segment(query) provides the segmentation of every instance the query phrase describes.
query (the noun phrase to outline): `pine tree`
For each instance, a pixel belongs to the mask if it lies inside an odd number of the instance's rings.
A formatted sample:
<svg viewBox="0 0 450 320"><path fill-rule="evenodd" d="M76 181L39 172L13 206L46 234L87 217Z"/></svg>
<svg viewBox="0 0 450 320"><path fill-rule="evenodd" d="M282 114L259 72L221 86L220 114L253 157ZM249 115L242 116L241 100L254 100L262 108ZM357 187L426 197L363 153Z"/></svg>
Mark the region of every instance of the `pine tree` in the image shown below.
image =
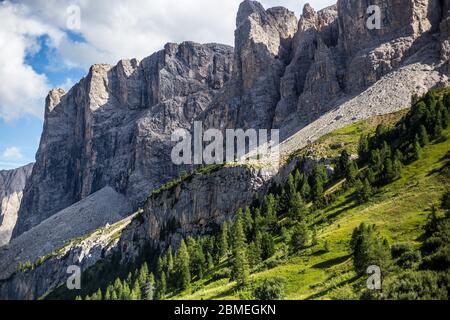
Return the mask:
<svg viewBox="0 0 450 320"><path fill-rule="evenodd" d="M111 296L110 300L116 301L118 300L118 296L115 290L114 290L111 292Z"/></svg>
<svg viewBox="0 0 450 320"><path fill-rule="evenodd" d="M160 300L164 298L167 290L167 282L165 273L162 273L160 278L157 282L156 297L156 299Z"/></svg>
<svg viewBox="0 0 450 320"><path fill-rule="evenodd" d="M359 161L360 159L361 163L365 163L368 161L369 155L369 140L367 136L365 135L361 135L359 142L358 151Z"/></svg>
<svg viewBox="0 0 450 320"><path fill-rule="evenodd" d="M129 286L128 283L124 282L122 286L121 297L120 299L123 300L130 300L131 298L131 291Z"/></svg>
<svg viewBox="0 0 450 320"><path fill-rule="evenodd" d="M388 145L386 141L383 141L383 146L381 150L381 157L383 160L391 157L391 149L389 145Z"/></svg>
<svg viewBox="0 0 450 320"><path fill-rule="evenodd" d="M147 281L149 273L148 266L146 262L144 262L144 263L140 269L139 272L138 279L141 284L143 284Z"/></svg>
<svg viewBox="0 0 450 320"><path fill-rule="evenodd" d="M204 268L206 261L206 259L201 245L197 244L195 252L193 256L193 262L194 260L192 271L193 269L192 274L193 274L197 275L199 279L203 279Z"/></svg>
<svg viewBox="0 0 450 320"><path fill-rule="evenodd" d="M362 181L361 180L357 180L355 187L356 189L356 193L355 191L356 198L359 203L363 203L368 201L372 195L373 194L373 190L371 185L367 178Z"/></svg>
<svg viewBox="0 0 450 320"><path fill-rule="evenodd" d="M207 270L212 270L214 267L214 260L212 255L209 251L207 254Z"/></svg>
<svg viewBox="0 0 450 320"><path fill-rule="evenodd" d="M104 298L104 300L111 300L111 296L113 289L112 285L109 285L106 290Z"/></svg>
<svg viewBox="0 0 450 320"><path fill-rule="evenodd" d="M261 241L261 256L262 260L266 260L272 256L275 252L275 243L273 238L269 233L265 232L262 236Z"/></svg>
<svg viewBox="0 0 450 320"><path fill-rule="evenodd" d="M385 182L389 182L395 179L396 177L393 166L392 161L390 158L386 158L384 162L384 170L383 174Z"/></svg>
<svg viewBox="0 0 450 320"><path fill-rule="evenodd" d="M336 165L336 173L335 173L337 177L342 177L346 176L350 162L350 156L348 152L344 149L341 153Z"/></svg>
<svg viewBox="0 0 450 320"><path fill-rule="evenodd" d="M296 192L296 184L293 176L291 172L288 176L287 182L285 186L285 189L288 203L292 197L293 197Z"/></svg>
<svg viewBox="0 0 450 320"><path fill-rule="evenodd" d="M173 271L174 267L173 252L173 250L171 246L170 245L167 251L167 271L169 275L171 275Z"/></svg>
<svg viewBox="0 0 450 320"><path fill-rule="evenodd" d="M258 231L255 235L254 241L250 244L249 250L247 252L249 256L250 257L248 257L252 265L256 265L260 263L261 262L262 250L262 236L261 232Z"/></svg>
<svg viewBox="0 0 450 320"><path fill-rule="evenodd" d="M300 192L303 199L310 199L311 189L311 188L309 184L308 180L304 174L302 180L301 185Z"/></svg>
<svg viewBox="0 0 450 320"><path fill-rule="evenodd" d="M370 160L370 164L376 174L378 174L382 172L383 168L383 163L380 150L378 149L376 149L371 151Z"/></svg>
<svg viewBox="0 0 450 320"><path fill-rule="evenodd" d="M356 178L358 174L358 169L357 165L354 161L350 161L346 171L345 177L348 183L353 184L356 180Z"/></svg>
<svg viewBox="0 0 450 320"><path fill-rule="evenodd" d="M140 282L136 280L134 283L133 290L132 288L131 295L131 300L140 300L141 298L141 288L139 283Z"/></svg>
<svg viewBox="0 0 450 320"><path fill-rule="evenodd" d="M240 248L235 251L234 255L233 264L233 270L234 278L236 281L238 286L242 286L248 283L250 271L249 270L249 266L247 257L247 253L245 248Z"/></svg>
<svg viewBox="0 0 450 320"><path fill-rule="evenodd" d="M183 241L182 239L177 252L177 270L180 288L184 290L190 287L191 280L190 267L190 258L188 249L184 240Z"/></svg>
<svg viewBox="0 0 450 320"><path fill-rule="evenodd" d="M228 255L229 250L228 237L228 224L226 221L222 224L221 231L219 241L218 243L219 245L218 251L219 253L218 257L220 258L216 261L219 261L221 257L222 258Z"/></svg>
<svg viewBox="0 0 450 320"><path fill-rule="evenodd" d="M264 223L266 228L271 229L276 223L277 217L276 210L277 206L277 202L273 194L269 194L265 199L264 204L264 212L265 220L264 218L265 223Z"/></svg>
<svg viewBox="0 0 450 320"><path fill-rule="evenodd" d="M295 253L299 251L304 248L307 244L309 236L308 229L306 223L302 222L295 227L292 235L290 241L290 249L291 253Z"/></svg>
<svg viewBox="0 0 450 320"><path fill-rule="evenodd" d="M401 175L402 164L400 160L396 159L394 159L393 164L394 179L400 178L402 174Z"/></svg>
<svg viewBox="0 0 450 320"><path fill-rule="evenodd" d="M311 186L312 184L311 191L312 199L315 201L317 201L323 197L324 191L324 185L323 181L320 176L316 175L313 175L312 177L312 181Z"/></svg>
<svg viewBox="0 0 450 320"><path fill-rule="evenodd" d="M254 222L252 216L251 211L249 207L246 207L243 217L244 225L244 229L247 236L249 236L253 230L253 226Z"/></svg>
<svg viewBox="0 0 450 320"><path fill-rule="evenodd" d="M259 230L260 232L264 224L264 218L262 217L260 212L261 212L259 208L255 208L254 211L254 231L255 235Z"/></svg>
<svg viewBox="0 0 450 320"><path fill-rule="evenodd" d="M289 206L288 216L294 221L301 221L305 217L307 210L307 209L301 197L300 193L296 192L295 193L291 199Z"/></svg>
<svg viewBox="0 0 450 320"><path fill-rule="evenodd" d="M383 270L387 270L391 260L390 247L386 240L380 237L373 225L367 225L363 223L354 230L350 243L351 248L353 253L355 270L361 275L365 273L368 266L373 265L377 265Z"/></svg>
<svg viewBox="0 0 450 320"><path fill-rule="evenodd" d="M142 299L147 300L152 300L154 299L155 291L155 282L154 275L151 273L150 272L147 278L142 286L142 293L141 295Z"/></svg>
<svg viewBox="0 0 450 320"><path fill-rule="evenodd" d="M369 182L371 184L375 183L376 179L375 175L372 169L369 167L366 172L366 178ZM355 181L357 181L356 179Z"/></svg>
<svg viewBox="0 0 450 320"><path fill-rule="evenodd" d="M439 113L436 109L436 111L432 113L432 116L427 123L430 132L430 136L434 139L440 138L443 130L442 122L443 124L442 115L440 111Z"/></svg>
<svg viewBox="0 0 450 320"><path fill-rule="evenodd" d="M243 220L241 215L238 215L235 222L233 232L233 250L234 252L245 247L246 243L246 238L243 227Z"/></svg>
<svg viewBox="0 0 450 320"><path fill-rule="evenodd" d="M158 258L157 265L156 269L157 275L160 275L165 272L165 269L162 257L160 255Z"/></svg>

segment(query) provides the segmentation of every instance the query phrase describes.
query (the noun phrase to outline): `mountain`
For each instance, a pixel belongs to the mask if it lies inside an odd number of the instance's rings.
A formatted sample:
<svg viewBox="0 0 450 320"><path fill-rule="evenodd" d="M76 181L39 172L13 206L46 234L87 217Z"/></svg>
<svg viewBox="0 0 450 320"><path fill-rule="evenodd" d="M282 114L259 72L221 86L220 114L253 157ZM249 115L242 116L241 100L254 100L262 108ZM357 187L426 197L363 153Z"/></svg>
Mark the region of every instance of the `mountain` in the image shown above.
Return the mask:
<svg viewBox="0 0 450 320"><path fill-rule="evenodd" d="M33 164L31 164L12 170L0 170L0 205L1 203L0 212L0 247L8 243L9 243L12 233L17 221L19 209L27 179L30 177L33 168Z"/></svg>
<svg viewBox="0 0 450 320"><path fill-rule="evenodd" d="M283 181L296 163L289 161L290 155L328 133L360 120L409 108L412 95L422 95L430 89L449 85L449 72L450 1L430 0L383 0L381 8L382 28L373 30L366 29L366 0L339 0L337 4L317 12L306 4L299 20L287 9L280 7L265 9L258 2L246 0L241 3L236 19L235 48L218 44L167 44L164 49L142 60L122 60L115 66L95 65L90 68L88 75L67 92L57 89L51 91L46 100L44 129L32 174L26 183L11 243L0 251L0 263L6 266L0 276L0 297L36 299L64 281L64 273L50 270L63 269L75 262L87 267L105 256L101 254L79 255L75 251L112 253L115 245L121 246L126 262L135 259L146 242L161 248L170 243L176 244L182 235L199 233L233 216L238 208L249 205L257 194L265 194L273 182ZM230 128L280 129L283 167L276 175L260 168L175 166L169 157L172 149L171 133L180 128L191 130L195 120L202 121L204 127L222 130ZM45 242L51 219L58 219L62 225L90 201L97 202L88 212L93 218L74 219L72 227L81 233L63 229L38 251L30 249L16 259L14 254L29 244L31 234L39 234ZM103 223L116 224L124 216L142 209L148 213L133 220L127 219L120 241L115 232L110 241L77 241L74 251L62 244L72 238L87 237ZM124 204L118 211L107 209L116 203ZM63 245L65 256L57 254ZM311 167L318 159L310 159Z"/></svg>

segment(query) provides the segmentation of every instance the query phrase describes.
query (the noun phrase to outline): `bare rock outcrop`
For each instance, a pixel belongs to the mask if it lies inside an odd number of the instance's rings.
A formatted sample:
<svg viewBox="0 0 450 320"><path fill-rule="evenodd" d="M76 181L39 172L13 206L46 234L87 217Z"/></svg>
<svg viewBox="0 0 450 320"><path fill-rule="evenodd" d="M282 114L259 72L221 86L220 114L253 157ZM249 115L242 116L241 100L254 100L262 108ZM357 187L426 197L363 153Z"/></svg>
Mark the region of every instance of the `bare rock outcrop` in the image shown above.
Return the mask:
<svg viewBox="0 0 450 320"><path fill-rule="evenodd" d="M16 224L18 212L23 195L23 191L27 180L31 175L33 164L31 164L12 170L1 170L0 173L0 247L9 243L13 230Z"/></svg>
<svg viewBox="0 0 450 320"><path fill-rule="evenodd" d="M123 232L118 248L122 253L123 261L133 261L141 251L146 244L165 250L169 243L176 247L183 236L201 234L207 232L227 219L233 218L237 210L250 204L256 195L264 192L268 187L268 183L273 177L273 171L260 170L243 166L223 167L204 174L197 174L170 189L150 197L147 201L140 216L133 221Z"/></svg>

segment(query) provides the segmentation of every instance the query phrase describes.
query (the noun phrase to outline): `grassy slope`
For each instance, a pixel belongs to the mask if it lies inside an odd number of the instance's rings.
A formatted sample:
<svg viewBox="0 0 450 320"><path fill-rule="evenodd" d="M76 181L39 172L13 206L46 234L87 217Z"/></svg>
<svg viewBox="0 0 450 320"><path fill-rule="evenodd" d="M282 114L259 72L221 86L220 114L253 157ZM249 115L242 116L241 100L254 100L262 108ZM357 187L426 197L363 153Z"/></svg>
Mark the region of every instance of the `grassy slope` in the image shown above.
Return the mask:
<svg viewBox="0 0 450 320"><path fill-rule="evenodd" d="M382 188L373 199L362 205L357 205L350 196L351 191L341 197L329 207L310 217L310 222L318 228L318 244L314 247L306 249L299 255L291 258L276 267L252 275L252 279L257 281L268 277L281 276L287 278L286 299L330 299L335 288L358 281L353 270L348 243L354 228L362 222L375 223L380 231L391 243L407 241L419 245L421 241L422 227L425 223L430 206L438 201L445 189L450 186L450 175L447 157L450 147L450 135L448 129L445 134L449 140L425 147L420 160L404 168L402 178ZM394 123L403 113L388 116L378 117L354 124L323 137L313 146L303 151L310 153L317 151L320 156L337 154L341 150L334 150L328 147L337 142L345 142L345 147L354 153L360 134L372 131L380 121ZM225 279L213 282L208 277L204 280L193 284L193 289L189 292L185 292L170 298L179 299L239 299L243 296L234 290L235 284ZM324 250L324 243L328 243L329 252Z"/></svg>

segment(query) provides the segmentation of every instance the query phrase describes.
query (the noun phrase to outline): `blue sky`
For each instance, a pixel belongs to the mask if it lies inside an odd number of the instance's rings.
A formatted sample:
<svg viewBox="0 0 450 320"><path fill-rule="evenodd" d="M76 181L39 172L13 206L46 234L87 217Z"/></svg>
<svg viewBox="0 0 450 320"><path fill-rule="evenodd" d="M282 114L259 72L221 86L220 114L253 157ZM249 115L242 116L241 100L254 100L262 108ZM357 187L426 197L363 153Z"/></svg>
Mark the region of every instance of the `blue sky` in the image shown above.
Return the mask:
<svg viewBox="0 0 450 320"><path fill-rule="evenodd" d="M62 87L67 90L87 73L89 66L95 63L106 63L115 64L119 60L125 58L142 58L161 48L168 42L179 42L190 40L202 43L215 42L233 44L235 17L240 0L151 0L131 0L126 2L119 0L25 0L17 1L0 1L0 76L0 157L0 170L16 168L34 161L42 130L45 96L51 88ZM262 0L261 2L266 8L281 5L293 11L299 16L305 1L291 0ZM334 0L317 0L310 2L317 10L334 3ZM74 28L73 21L79 22Z"/></svg>

